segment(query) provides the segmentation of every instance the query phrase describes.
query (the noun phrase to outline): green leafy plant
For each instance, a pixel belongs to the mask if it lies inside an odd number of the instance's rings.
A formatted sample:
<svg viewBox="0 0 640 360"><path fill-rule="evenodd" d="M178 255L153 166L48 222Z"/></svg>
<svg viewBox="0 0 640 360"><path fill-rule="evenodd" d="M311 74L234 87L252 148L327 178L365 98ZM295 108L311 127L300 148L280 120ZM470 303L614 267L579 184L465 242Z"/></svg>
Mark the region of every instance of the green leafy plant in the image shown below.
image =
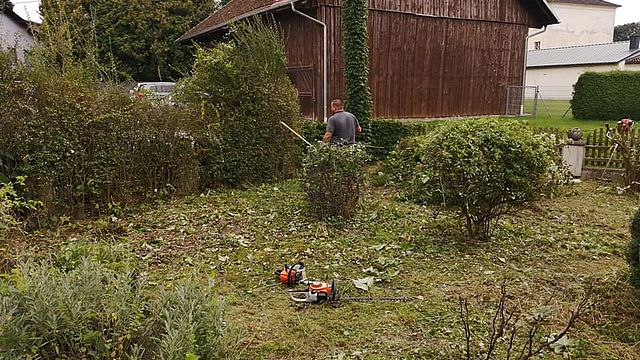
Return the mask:
<svg viewBox="0 0 640 360"><path fill-rule="evenodd" d="M629 244L626 255L627 261L629 263L631 275L630 278L632 283L635 287L640 289L640 209L635 214L631 224L631 234L632 238Z"/></svg>
<svg viewBox="0 0 640 360"><path fill-rule="evenodd" d="M345 70L346 108L349 112L353 113L359 121L365 132L368 131L368 122L372 115L372 104L371 93L368 81L369 69L369 53L367 29L367 7L368 2L365 0L345 0L343 3L343 9L342 13L343 19L343 35Z"/></svg>
<svg viewBox="0 0 640 360"><path fill-rule="evenodd" d="M399 170L400 176L409 191L408 195L416 201L439 205L456 210L463 216L469 238L485 240L490 237L492 224L500 217L517 207L551 192L564 178L556 162L558 153L554 143L542 135L534 135L530 130L514 123L501 123L494 120L476 120L463 122L451 122L441 126L429 135L417 138L414 144L401 150L405 162Z"/></svg>
<svg viewBox="0 0 640 360"><path fill-rule="evenodd" d="M636 119L640 119L640 106L635 95L640 91L640 72L624 71L615 71L602 73L588 72L582 75L574 87L574 96L571 102L574 116L579 119L602 120L617 120L626 117Z"/></svg>
<svg viewBox="0 0 640 360"><path fill-rule="evenodd" d="M78 66L61 72L36 61L28 67L7 68L0 63L0 110L4 114L0 126L0 174L9 179L14 179L20 176L26 177L25 186L19 189L23 198L43 202L43 220L63 214L81 217L104 213L112 203L129 204L164 195L190 193L199 189L199 163L190 133L194 132L197 112L185 107L156 106L148 101L132 101L121 88L111 85L100 85Z"/></svg>
<svg viewBox="0 0 640 360"><path fill-rule="evenodd" d="M280 122L295 126L298 120L299 108L294 88L286 73L286 57L282 32L273 22L258 19L237 24L232 27L228 42L219 44L210 50L199 49L192 76L184 80L179 97L185 103L192 104L201 110L201 130L197 135L203 169L202 178L210 185L223 184L237 186L248 183L260 183L291 175L296 167L296 152L298 141Z"/></svg>
<svg viewBox="0 0 640 360"><path fill-rule="evenodd" d="M305 184L304 188L311 211L319 218L324 219L335 217L347 219L351 217L358 204L360 196L360 189L363 181L364 171L364 166L368 158L363 146L358 144L350 146L336 146L323 143L319 143L311 147L303 163Z"/></svg>
<svg viewBox="0 0 640 360"><path fill-rule="evenodd" d="M20 176L13 182L11 182L6 179L0 178L0 240L4 240L5 235L8 230L13 227L16 227L19 223L17 215L26 211L36 211L40 203L33 200L26 200L21 197L16 189L16 186L21 187L25 186L25 178Z"/></svg>
<svg viewBox="0 0 640 360"><path fill-rule="evenodd" d="M231 357L241 334L223 322L224 309L221 302L215 299L208 288L189 281L179 283L169 289L149 287L143 279L139 279L132 268L119 268L84 257L70 269L61 269L45 263L28 262L18 267L0 283L0 316L3 320L0 330L0 351L8 358L26 358L163 359L181 360L189 357L206 359Z"/></svg>

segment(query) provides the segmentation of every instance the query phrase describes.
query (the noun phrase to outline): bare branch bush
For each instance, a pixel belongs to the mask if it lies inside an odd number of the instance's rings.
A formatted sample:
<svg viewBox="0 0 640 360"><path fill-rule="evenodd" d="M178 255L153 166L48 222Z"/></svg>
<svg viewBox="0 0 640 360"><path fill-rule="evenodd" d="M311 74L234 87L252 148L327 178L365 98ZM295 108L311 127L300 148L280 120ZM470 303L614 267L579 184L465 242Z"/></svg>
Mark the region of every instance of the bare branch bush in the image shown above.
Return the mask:
<svg viewBox="0 0 640 360"><path fill-rule="evenodd" d="M594 304L592 300L596 282L592 281L588 286L584 295L574 308L566 321L561 331L540 339L540 335L551 311L548 306L551 298L531 315L527 316L515 305L511 306L506 302L509 297L505 282L501 286L501 294L497 308L492 318L489 338L479 343L487 344L486 350L481 350L479 358L486 360L497 359L501 345L506 348L505 360L527 360L537 356L547 350L553 350L554 346L558 346L568 333L585 314L591 309ZM466 298L459 297L459 314L462 321L465 337L465 359L470 360L475 348L480 347L474 345L474 336L470 326L468 302Z"/></svg>

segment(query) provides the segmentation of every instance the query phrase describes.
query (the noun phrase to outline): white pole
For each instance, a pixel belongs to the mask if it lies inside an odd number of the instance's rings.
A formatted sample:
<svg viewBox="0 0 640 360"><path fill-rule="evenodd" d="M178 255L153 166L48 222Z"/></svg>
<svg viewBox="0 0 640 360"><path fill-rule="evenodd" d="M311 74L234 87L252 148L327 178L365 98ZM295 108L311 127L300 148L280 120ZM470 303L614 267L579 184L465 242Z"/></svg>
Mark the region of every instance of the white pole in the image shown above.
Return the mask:
<svg viewBox="0 0 640 360"><path fill-rule="evenodd" d="M282 121L280 123L288 129L309 146L311 146L313 145L309 142L303 137L293 129L287 125L287 124Z"/></svg>

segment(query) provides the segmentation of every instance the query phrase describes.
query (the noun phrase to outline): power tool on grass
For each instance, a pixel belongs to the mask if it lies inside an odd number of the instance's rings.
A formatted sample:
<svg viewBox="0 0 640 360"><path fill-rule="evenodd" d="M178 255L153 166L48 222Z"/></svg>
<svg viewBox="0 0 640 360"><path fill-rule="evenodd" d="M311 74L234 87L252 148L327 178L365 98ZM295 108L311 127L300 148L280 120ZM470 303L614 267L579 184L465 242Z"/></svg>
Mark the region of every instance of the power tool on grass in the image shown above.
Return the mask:
<svg viewBox="0 0 640 360"><path fill-rule="evenodd" d="M292 266L285 264L283 269L275 270L275 274L278 279L280 283L284 284L291 288L295 287L299 284L307 282L305 265L302 262L298 262Z"/></svg>

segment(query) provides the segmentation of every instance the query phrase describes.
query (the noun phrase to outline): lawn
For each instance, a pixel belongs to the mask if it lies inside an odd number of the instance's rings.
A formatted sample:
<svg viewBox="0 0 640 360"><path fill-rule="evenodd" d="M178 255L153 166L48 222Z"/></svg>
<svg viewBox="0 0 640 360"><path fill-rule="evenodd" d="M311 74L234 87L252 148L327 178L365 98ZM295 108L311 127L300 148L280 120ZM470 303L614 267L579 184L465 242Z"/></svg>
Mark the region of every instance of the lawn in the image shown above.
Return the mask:
<svg viewBox="0 0 640 360"><path fill-rule="evenodd" d="M561 100L547 100L539 103L537 116L528 116L515 119L526 121L531 127L548 128L559 128L563 130L568 130L574 128L581 128L585 134L592 130L602 128L608 122L597 120L583 120L575 119L571 110L569 110L570 106L570 102ZM608 121L609 124L614 125L616 121Z"/></svg>
<svg viewBox="0 0 640 360"><path fill-rule="evenodd" d="M322 359L461 359L464 336L457 309L459 297L469 298L472 330L477 334L476 344L482 342L490 328L491 311L496 307L501 283L506 280L509 304L529 313L547 302L552 310L551 320L541 335L560 330L571 309L583 294L586 281L594 277L599 278L594 308L568 336L574 343L571 359L637 359L640 352L640 295L627 285L624 252L629 239L628 226L632 213L637 209L638 197L617 195L611 184L592 182L574 185L555 198L537 203L500 221L495 237L488 243L470 243L465 240L457 215L399 201L393 189L368 187L359 212L353 220L338 225L315 221L304 212L304 197L298 182L290 181L241 191L222 190L149 206L106 218L69 224L54 230L31 233L5 248L10 256L61 254L79 244L108 244L126 248L137 256L141 274L153 284L170 284L178 278L192 277L213 285L216 292L227 301L228 323L246 330L238 358L249 359L296 359L308 357ZM274 269L300 260L306 263L309 277L326 280L336 279L345 296L409 296L407 303L343 303L336 307L328 305L293 306L273 275ZM350 281L372 275L380 279L368 294L356 289Z"/></svg>

